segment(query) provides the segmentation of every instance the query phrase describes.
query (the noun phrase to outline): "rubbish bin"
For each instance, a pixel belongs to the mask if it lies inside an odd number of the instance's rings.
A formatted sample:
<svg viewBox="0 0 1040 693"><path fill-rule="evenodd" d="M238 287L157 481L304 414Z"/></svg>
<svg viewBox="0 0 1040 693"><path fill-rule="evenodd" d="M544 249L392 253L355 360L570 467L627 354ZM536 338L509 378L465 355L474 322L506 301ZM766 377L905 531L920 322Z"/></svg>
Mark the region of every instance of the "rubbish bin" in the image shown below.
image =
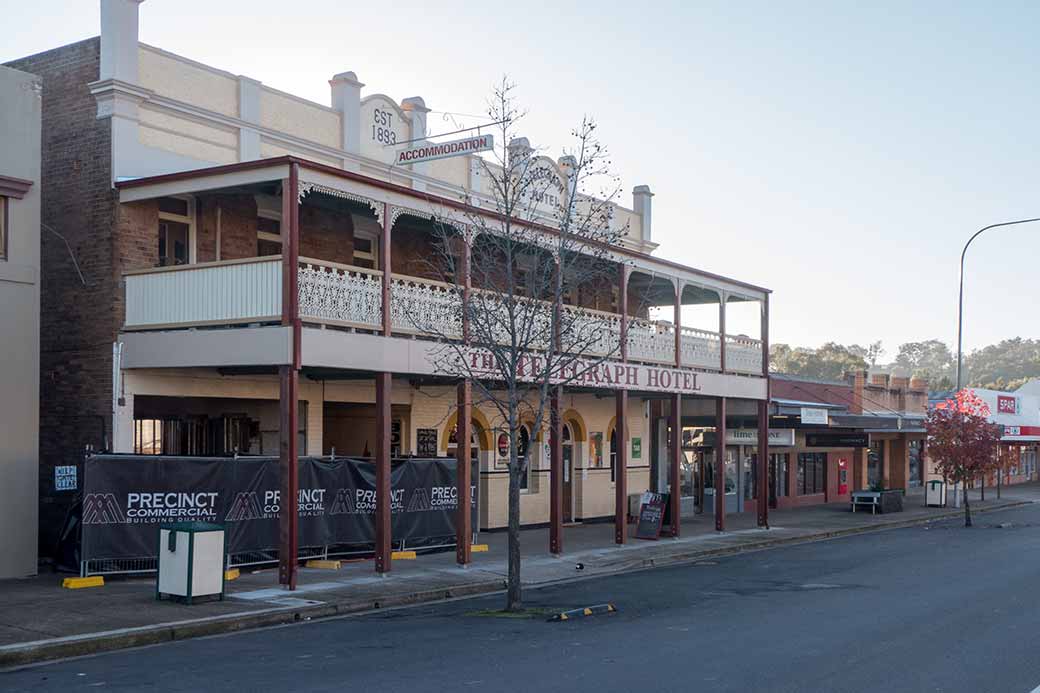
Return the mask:
<svg viewBox="0 0 1040 693"><path fill-rule="evenodd" d="M182 522L159 525L159 549L156 597L159 601L165 596L182 599L188 604L192 603L193 598L217 595L222 601L224 594L224 583L225 531L222 525L200 522Z"/></svg>
<svg viewBox="0 0 1040 693"><path fill-rule="evenodd" d="M940 480L931 480L926 483L926 506L933 507L946 507L946 483Z"/></svg>

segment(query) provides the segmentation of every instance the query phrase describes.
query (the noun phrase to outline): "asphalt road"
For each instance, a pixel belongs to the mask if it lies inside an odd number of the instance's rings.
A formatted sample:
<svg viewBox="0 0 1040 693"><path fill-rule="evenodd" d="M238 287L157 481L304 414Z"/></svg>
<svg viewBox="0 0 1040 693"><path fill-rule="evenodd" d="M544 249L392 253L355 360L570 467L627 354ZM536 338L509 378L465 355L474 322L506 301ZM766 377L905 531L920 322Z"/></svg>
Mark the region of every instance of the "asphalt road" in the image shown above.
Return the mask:
<svg viewBox="0 0 1040 693"><path fill-rule="evenodd" d="M978 527L966 530L953 523L883 532L741 555L704 563L564 584L527 593L529 606L566 608L611 601L620 613L559 623L483 615L478 612L501 606L498 596L175 643L46 665L0 674L1 691L155 690L174 691L245 690L427 691L466 690L544 692L553 691L1031 691L1040 684L1040 505L977 517Z"/></svg>

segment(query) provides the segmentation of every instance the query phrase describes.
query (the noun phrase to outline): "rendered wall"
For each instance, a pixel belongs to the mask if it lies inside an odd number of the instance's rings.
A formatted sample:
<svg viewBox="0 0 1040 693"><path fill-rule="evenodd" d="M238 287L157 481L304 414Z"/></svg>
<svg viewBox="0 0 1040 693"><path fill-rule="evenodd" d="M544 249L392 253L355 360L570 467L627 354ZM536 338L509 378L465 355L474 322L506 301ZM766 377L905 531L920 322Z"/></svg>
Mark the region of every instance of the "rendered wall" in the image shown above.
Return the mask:
<svg viewBox="0 0 1040 693"><path fill-rule="evenodd" d="M9 198L7 206L7 258L0 260L0 341L3 345L3 357L0 363L0 425L0 578L18 577L35 574L37 567L39 406L40 210L41 95L39 78L23 72L0 66L0 175L32 181L33 185L22 199Z"/></svg>

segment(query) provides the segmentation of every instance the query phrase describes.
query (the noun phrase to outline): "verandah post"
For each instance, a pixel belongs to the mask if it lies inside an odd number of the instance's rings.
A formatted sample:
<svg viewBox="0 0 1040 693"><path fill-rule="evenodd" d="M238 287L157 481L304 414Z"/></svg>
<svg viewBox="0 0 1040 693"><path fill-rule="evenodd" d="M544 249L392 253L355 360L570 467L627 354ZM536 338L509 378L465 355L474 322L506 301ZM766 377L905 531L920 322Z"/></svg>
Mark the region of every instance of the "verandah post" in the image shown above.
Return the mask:
<svg viewBox="0 0 1040 693"><path fill-rule="evenodd" d="M562 554L563 482L563 471L562 420L560 410L561 387L553 386L550 398L550 539L550 554Z"/></svg>
<svg viewBox="0 0 1040 693"><path fill-rule="evenodd" d="M280 415L279 424L279 467L281 502L279 517L279 583L295 591L297 582L298 529L298 377L301 364L301 326L299 316L298 291L299 220L298 164L291 163L288 178L283 181L282 212L286 227L282 240L282 325L289 327L292 333L290 363L279 366L280 385L279 396Z"/></svg>
<svg viewBox="0 0 1040 693"><path fill-rule="evenodd" d="M375 526L376 539L375 544L375 569L378 574L385 574L391 571L391 464L390 445L391 423L391 395L392 381L390 372L377 372L376 377L376 424L375 475L376 479Z"/></svg>
<svg viewBox="0 0 1040 693"><path fill-rule="evenodd" d="M715 513L716 531L725 531L725 495L726 439L727 435L726 424L726 397L718 397L716 407L715 473L714 478Z"/></svg>
<svg viewBox="0 0 1040 693"><path fill-rule="evenodd" d="M471 562L472 523L471 518L471 474L470 443L472 432L472 383L467 379L457 385L456 461L457 469L456 476L457 492L456 527L456 554L457 564L465 566Z"/></svg>
<svg viewBox="0 0 1040 693"><path fill-rule="evenodd" d="M669 499L671 523L670 533L672 537L676 538L680 536L681 486L680 474L682 451L682 399L681 394L677 393L671 397L670 425L671 430L670 465L670 495Z"/></svg>

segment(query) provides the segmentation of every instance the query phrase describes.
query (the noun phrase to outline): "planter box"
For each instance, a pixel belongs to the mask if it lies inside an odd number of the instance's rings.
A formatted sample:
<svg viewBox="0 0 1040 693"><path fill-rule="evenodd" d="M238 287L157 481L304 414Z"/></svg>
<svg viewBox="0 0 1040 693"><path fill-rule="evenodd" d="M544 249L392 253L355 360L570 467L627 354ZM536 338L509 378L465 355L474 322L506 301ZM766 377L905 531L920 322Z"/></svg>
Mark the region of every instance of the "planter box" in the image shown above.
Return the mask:
<svg viewBox="0 0 1040 693"><path fill-rule="evenodd" d="M903 499L905 491L901 489L882 490L880 501L880 512L884 513L903 512Z"/></svg>
<svg viewBox="0 0 1040 693"><path fill-rule="evenodd" d="M892 489L881 491L856 491L851 496L851 507L854 512L858 508L869 507L872 513L888 513L901 512L903 508L903 497L906 492L902 489Z"/></svg>

